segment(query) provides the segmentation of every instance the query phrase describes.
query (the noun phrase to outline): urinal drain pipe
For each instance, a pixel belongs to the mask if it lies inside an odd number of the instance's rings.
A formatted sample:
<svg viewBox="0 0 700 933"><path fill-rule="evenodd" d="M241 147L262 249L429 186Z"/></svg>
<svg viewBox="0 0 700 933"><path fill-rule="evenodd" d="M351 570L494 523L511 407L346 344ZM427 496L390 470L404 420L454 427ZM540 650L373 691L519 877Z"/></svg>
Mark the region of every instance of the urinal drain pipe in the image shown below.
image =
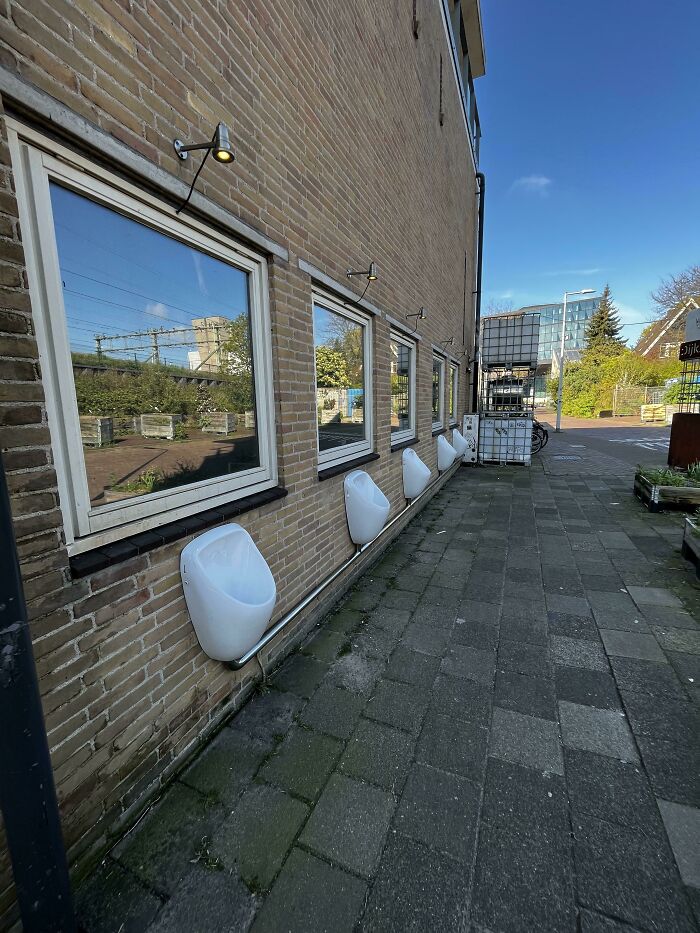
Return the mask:
<svg viewBox="0 0 700 933"><path fill-rule="evenodd" d="M232 670L239 670L251 660L297 616L370 547L411 509L422 497L426 495L439 483L444 483L459 467L462 461L458 460L445 471L440 473L438 477L382 528L377 537L370 542L358 548L352 556L348 558L273 626L265 632L259 641L244 655L239 659L226 662Z"/></svg>

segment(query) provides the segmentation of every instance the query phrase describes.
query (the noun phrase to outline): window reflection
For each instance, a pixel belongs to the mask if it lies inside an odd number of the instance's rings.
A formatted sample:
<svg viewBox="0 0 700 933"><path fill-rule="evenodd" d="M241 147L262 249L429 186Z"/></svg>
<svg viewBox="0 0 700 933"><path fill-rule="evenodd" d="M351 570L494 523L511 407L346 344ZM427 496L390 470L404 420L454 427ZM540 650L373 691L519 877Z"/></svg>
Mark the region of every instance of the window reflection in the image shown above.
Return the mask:
<svg viewBox="0 0 700 933"><path fill-rule="evenodd" d="M364 375L364 326L353 319L317 304L314 308L314 323L317 419L319 448L321 452L363 441L366 437Z"/></svg>
<svg viewBox="0 0 700 933"><path fill-rule="evenodd" d="M410 430L412 416L410 392L411 348L400 342L391 340L390 344L391 364L391 433L393 434Z"/></svg>

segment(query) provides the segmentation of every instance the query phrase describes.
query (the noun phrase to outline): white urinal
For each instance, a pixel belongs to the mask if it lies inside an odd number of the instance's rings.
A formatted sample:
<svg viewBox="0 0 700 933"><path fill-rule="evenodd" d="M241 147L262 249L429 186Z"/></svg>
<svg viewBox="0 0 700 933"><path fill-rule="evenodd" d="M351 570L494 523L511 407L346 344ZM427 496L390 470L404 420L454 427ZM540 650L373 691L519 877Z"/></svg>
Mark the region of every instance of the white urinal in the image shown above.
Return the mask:
<svg viewBox="0 0 700 933"><path fill-rule="evenodd" d="M276 585L268 565L247 531L238 524L233 523L211 529L187 544L181 554L180 567L187 607L201 647L208 656L218 661L229 661L239 658L253 647L265 631L276 601Z"/></svg>
<svg viewBox="0 0 700 933"><path fill-rule="evenodd" d="M386 522L390 509L389 501L366 471L354 470L346 476L344 483L346 512L350 537L355 544L362 545L368 543L376 538Z"/></svg>
<svg viewBox="0 0 700 933"><path fill-rule="evenodd" d="M426 465L412 448L404 448L402 455L403 477L404 495L407 500L413 499L420 495L426 487L430 479L431 473L430 468Z"/></svg>
<svg viewBox="0 0 700 933"><path fill-rule="evenodd" d="M457 452L453 446L449 443L443 435L439 435L437 441L438 472L442 472L448 469L452 464L457 456Z"/></svg>
<svg viewBox="0 0 700 933"><path fill-rule="evenodd" d="M461 460L467 452L469 446L466 440L458 429L454 428L452 434L452 445L455 450L457 455Z"/></svg>

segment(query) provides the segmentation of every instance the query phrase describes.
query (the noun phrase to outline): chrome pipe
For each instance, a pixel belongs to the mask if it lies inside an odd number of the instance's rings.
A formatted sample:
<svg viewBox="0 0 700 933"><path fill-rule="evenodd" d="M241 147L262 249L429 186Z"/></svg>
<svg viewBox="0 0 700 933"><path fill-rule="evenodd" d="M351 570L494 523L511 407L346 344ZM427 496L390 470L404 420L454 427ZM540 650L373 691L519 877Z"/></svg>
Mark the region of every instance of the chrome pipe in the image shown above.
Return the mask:
<svg viewBox="0 0 700 933"><path fill-rule="evenodd" d="M367 544L357 547L356 551L275 624L265 632L259 641L239 659L226 662L232 670L239 670L251 660L281 631L301 612L387 531L398 521L424 496L439 483L443 482L452 475L461 464L461 458L443 472L416 497L383 527L375 539Z"/></svg>

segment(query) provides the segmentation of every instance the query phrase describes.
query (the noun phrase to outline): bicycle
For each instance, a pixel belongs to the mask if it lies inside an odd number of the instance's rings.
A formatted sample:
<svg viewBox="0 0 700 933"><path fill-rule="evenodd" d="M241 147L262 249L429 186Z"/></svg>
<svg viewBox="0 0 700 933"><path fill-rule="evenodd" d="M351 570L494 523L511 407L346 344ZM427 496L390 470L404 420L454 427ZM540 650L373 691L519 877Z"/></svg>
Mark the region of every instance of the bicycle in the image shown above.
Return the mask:
<svg viewBox="0 0 700 933"><path fill-rule="evenodd" d="M547 445L549 436L547 429L539 422L533 418L532 441L532 453L537 453Z"/></svg>

